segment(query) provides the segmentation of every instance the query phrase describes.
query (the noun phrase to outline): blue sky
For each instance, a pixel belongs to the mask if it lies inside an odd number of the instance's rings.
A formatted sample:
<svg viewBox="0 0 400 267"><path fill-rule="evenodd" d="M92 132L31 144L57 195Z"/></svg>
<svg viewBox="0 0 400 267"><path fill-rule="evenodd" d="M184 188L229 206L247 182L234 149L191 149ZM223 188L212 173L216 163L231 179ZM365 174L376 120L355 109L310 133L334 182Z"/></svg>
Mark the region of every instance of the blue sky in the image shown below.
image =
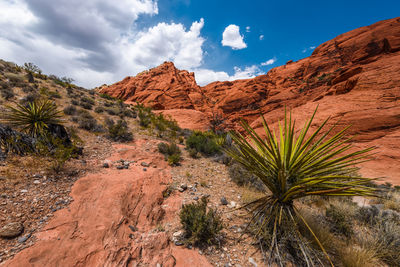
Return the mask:
<svg viewBox="0 0 400 267"><path fill-rule="evenodd" d="M174 61L178 68L194 71L198 82L203 85L216 80L229 80L251 77L265 73L273 67L285 64L289 60L297 60L310 55L314 47L337 36L342 33L383 20L399 16L400 1L389 0L383 1L279 1L171 0L167 1L147 0L87 0L2 0L0 4L0 58L22 64L26 62L34 62L47 73L71 77L80 85L90 88L106 83L114 83L128 75L134 75L141 71L158 65L165 61Z"/></svg>

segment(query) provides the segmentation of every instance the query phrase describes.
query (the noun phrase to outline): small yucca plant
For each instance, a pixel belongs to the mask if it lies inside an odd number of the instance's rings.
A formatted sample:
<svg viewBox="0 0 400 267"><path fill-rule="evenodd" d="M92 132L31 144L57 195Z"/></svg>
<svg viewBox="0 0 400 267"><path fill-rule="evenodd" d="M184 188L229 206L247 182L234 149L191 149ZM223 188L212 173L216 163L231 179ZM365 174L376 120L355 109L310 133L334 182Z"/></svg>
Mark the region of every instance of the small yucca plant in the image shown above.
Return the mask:
<svg viewBox="0 0 400 267"><path fill-rule="evenodd" d="M8 106L8 111L5 115L2 121L12 126L19 127L21 131L25 132L33 137L37 137L46 135L50 125L59 125L63 124L62 118L61 111L57 110L56 104L52 101L48 100L38 101L31 102L26 106L24 106L17 104L17 107Z"/></svg>
<svg viewBox="0 0 400 267"><path fill-rule="evenodd" d="M308 244L309 242L301 233L301 228L309 231L331 265L333 265L324 248L296 207L295 201L308 196L375 196L374 188L366 186L373 180L369 178L356 177L352 175L357 169L355 165L366 160L373 148L350 152L353 147L349 143L350 139L345 136L348 126L334 135L335 126L330 128L323 134L321 133L328 120L327 118L315 132L308 133L316 111L297 135L295 131L295 122L285 114L284 124L279 123L279 131L277 135L272 131L262 116L266 139L261 138L246 122L242 120L242 125L247 136L234 132L230 132L235 145L223 149L234 159L259 178L269 191L265 192L265 196L244 206L251 207L252 216L250 225L256 230L256 235L266 242L269 248L269 263L275 261L283 266L286 255L281 251L284 246L292 253L292 260L311 266L316 262L323 263Z"/></svg>

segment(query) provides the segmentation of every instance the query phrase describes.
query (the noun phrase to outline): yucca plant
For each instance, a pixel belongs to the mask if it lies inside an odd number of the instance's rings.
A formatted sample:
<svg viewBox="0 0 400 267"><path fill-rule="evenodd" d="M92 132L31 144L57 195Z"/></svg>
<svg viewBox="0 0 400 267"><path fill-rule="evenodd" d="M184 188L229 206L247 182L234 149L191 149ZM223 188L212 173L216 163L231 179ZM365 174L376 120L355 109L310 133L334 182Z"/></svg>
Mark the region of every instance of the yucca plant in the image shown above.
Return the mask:
<svg viewBox="0 0 400 267"><path fill-rule="evenodd" d="M31 102L26 106L21 105L17 104L17 107L7 106L8 110L4 117L2 121L12 126L18 127L24 132L28 134L33 137L38 137L46 135L48 130L51 125L59 125L63 124L62 118L61 111L57 110L56 104L52 101L48 100L38 101Z"/></svg>
<svg viewBox="0 0 400 267"><path fill-rule="evenodd" d="M367 160L374 147L355 151L349 142L351 138L346 137L347 127L334 134L335 125L323 132L323 128L327 124L329 117L313 132L309 132L316 110L297 135L295 129L295 121L292 120L291 115L287 116L286 111L283 126L279 121L279 132L272 131L261 115L265 132L265 140L242 119L241 123L246 136L234 131L230 133L236 145L224 148L225 152L260 179L268 189L263 197L243 206L250 208L252 216L249 226L255 230L255 234L268 245L269 265L273 261L283 266L287 253L283 253L283 248L287 248L292 257L290 260L302 265L313 266L316 262L322 263L324 258L333 266L328 254L301 214L296 206L296 200L310 196L376 196L373 188L366 186L374 179L358 177L352 175L357 169L355 165ZM320 248L320 252L316 253L309 245L310 241L301 234L301 228L308 231Z"/></svg>

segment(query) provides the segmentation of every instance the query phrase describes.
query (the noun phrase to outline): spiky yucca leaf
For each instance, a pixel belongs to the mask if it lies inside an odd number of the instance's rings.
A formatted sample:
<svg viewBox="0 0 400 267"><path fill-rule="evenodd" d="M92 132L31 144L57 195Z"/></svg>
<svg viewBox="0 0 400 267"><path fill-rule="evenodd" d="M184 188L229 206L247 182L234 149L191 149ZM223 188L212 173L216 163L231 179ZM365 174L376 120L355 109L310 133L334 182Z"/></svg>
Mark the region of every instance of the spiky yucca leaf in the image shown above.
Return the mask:
<svg viewBox="0 0 400 267"><path fill-rule="evenodd" d="M24 132L34 137L45 135L47 130L50 125L59 125L63 124L62 118L61 111L57 110L56 104L52 101L48 100L42 101L37 101L29 103L27 106L24 106L17 104L17 107L7 106L8 110L4 117L2 121L12 126L20 128Z"/></svg>
<svg viewBox="0 0 400 267"><path fill-rule="evenodd" d="M283 125L279 121L279 131L276 133L270 129L263 116L262 117L266 138L261 138L243 119L241 123L247 137L237 132L230 132L236 146L224 148L226 152L233 158L260 179L270 191L263 197L245 206L253 206L251 223L257 229L256 234L264 237L268 236L270 260L274 259L281 264L283 262L279 244L282 239L291 240L297 244L290 244L296 248L307 266L314 265L315 258L305 239L300 233L298 225L303 224L310 232L331 264L331 260L316 236L296 208L294 200L310 196L375 196L374 190L367 186L373 179L353 176L356 164L366 161L373 147L362 150L354 151L350 143L351 138L346 138L347 127L335 134L333 133L335 126L329 128L322 134L324 126L328 123L328 118L314 132L308 133L317 110L316 109L312 116L305 124L298 135L295 134L295 121L285 113Z"/></svg>

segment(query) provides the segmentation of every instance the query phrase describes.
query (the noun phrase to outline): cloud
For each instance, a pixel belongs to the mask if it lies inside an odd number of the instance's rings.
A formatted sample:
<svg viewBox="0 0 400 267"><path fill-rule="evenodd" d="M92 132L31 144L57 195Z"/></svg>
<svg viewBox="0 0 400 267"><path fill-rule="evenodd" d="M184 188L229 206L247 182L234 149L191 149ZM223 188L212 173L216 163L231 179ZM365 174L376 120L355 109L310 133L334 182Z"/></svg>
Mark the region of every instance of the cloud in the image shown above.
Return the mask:
<svg viewBox="0 0 400 267"><path fill-rule="evenodd" d="M0 58L13 61L19 64L26 62L33 62L43 69L45 73L67 76L75 79L77 84L90 88L105 83L115 82L125 77L155 66L169 60L174 62L178 68L189 69L198 68L202 63L204 52L202 48L204 40L201 36L201 30L204 25L204 19L193 23L188 30L183 24L175 23L160 23L148 29L138 29L136 22L141 15L151 16L158 13L158 8L155 0L120 0L116 6L113 0L94 0L90 1L70 0L8 0L0 2Z"/></svg>
<svg viewBox="0 0 400 267"><path fill-rule="evenodd" d="M260 35L259 38L260 41L264 39L264 35Z"/></svg>
<svg viewBox="0 0 400 267"><path fill-rule="evenodd" d="M276 58L272 58L270 59L265 62L261 63L261 66L266 66L274 64L276 62Z"/></svg>
<svg viewBox="0 0 400 267"><path fill-rule="evenodd" d="M246 32L250 32L251 27L249 26L246 27Z"/></svg>
<svg viewBox="0 0 400 267"><path fill-rule="evenodd" d="M240 30L239 26L231 24L232 25L227 26L224 31L223 34L223 38L221 42L223 46L228 46L235 50L243 49L247 47L246 43L243 41L243 37L244 36L240 35Z"/></svg>
<svg viewBox="0 0 400 267"><path fill-rule="evenodd" d="M317 46L311 46L302 50L302 53L306 53L308 51L314 50L316 47Z"/></svg>
<svg viewBox="0 0 400 267"><path fill-rule="evenodd" d="M220 72L216 72L212 70L206 69L198 69L194 70L195 74L196 81L201 87L215 81L231 81L241 79L247 79L256 77L256 76L264 74L258 67L257 65L253 65L243 68L245 69L235 66L234 69L234 74L230 76L228 73L222 71Z"/></svg>

